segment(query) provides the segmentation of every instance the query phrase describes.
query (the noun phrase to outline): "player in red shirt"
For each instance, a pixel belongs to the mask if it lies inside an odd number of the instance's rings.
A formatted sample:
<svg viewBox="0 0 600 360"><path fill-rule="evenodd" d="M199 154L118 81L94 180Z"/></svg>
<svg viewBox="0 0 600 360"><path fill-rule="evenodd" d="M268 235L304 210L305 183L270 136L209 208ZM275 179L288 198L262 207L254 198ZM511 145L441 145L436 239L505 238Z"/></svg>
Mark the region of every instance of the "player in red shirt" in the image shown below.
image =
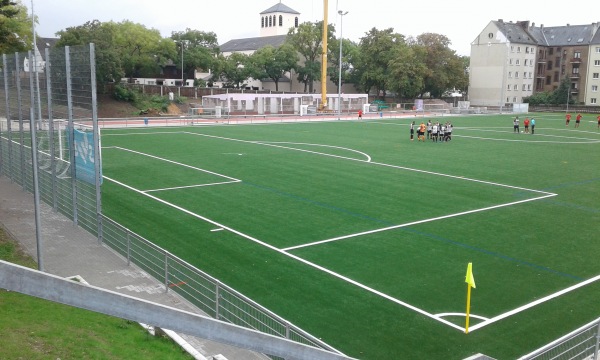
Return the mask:
<svg viewBox="0 0 600 360"><path fill-rule="evenodd" d="M579 127L582 116L579 112L576 117L576 121L575 128L578 128Z"/></svg>
<svg viewBox="0 0 600 360"><path fill-rule="evenodd" d="M600 116L599 114L597 118L598 122L598 129L600 129Z"/></svg>
<svg viewBox="0 0 600 360"><path fill-rule="evenodd" d="M528 117L527 116L524 120L523 125L524 123L524 130L525 128L524 132L526 133L529 133L529 127L530 121Z"/></svg>
<svg viewBox="0 0 600 360"><path fill-rule="evenodd" d="M571 114L566 114L566 126L569 126L569 123L571 119Z"/></svg>

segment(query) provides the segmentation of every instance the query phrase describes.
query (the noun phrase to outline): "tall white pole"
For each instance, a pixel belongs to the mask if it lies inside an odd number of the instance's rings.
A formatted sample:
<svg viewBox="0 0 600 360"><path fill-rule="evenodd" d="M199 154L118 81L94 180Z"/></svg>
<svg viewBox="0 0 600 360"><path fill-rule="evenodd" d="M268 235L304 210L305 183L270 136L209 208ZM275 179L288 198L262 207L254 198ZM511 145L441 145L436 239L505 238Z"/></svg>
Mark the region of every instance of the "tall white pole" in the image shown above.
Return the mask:
<svg viewBox="0 0 600 360"><path fill-rule="evenodd" d="M342 57L343 35L343 16L349 13L347 12L349 11L343 12L342 10L338 10L338 14L340 15L340 37L339 42L340 40L339 47L339 68L338 91L338 120L340 119L341 115L341 97L342 75Z"/></svg>

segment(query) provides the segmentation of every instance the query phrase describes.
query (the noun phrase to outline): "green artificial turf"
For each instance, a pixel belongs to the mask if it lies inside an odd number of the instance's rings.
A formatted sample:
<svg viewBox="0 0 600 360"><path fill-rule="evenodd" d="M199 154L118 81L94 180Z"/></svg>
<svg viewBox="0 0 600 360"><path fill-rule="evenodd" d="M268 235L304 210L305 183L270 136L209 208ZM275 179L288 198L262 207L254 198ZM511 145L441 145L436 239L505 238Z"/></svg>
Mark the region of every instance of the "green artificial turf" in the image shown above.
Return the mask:
<svg viewBox="0 0 600 360"><path fill-rule="evenodd" d="M498 359L510 359L524 354L592 320L600 314L597 282L479 328L467 334L423 314L465 313L466 292L465 275L467 263L472 261L477 287L472 294L471 314L491 319L599 275L597 256L600 252L598 232L600 220L600 133L595 123L583 122L579 129L565 127L562 114L534 114L537 123L535 134L513 133L512 115L442 117L431 120L454 123L453 140L441 143L409 141L409 122L429 119L415 118L261 125L228 125L165 129L103 130L103 213L170 252L220 280L345 353L361 359L423 358L432 359L460 359L481 352ZM443 318L458 327L464 326L465 316L450 315ZM474 316L469 323L474 327L482 321Z"/></svg>

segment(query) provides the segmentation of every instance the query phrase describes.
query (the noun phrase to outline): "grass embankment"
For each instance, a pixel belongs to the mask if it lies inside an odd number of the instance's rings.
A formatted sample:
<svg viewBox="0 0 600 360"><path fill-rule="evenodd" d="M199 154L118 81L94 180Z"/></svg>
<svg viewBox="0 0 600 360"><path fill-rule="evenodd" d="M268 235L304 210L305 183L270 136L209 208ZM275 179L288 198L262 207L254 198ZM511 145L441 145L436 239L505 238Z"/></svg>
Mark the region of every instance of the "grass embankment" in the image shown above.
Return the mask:
<svg viewBox="0 0 600 360"><path fill-rule="evenodd" d="M55 303L14 292L0 290L0 359L114 359L191 359L191 357L169 339L153 337L142 328L137 323ZM0 259L24 266L35 268L36 262L23 251L15 241L0 226Z"/></svg>

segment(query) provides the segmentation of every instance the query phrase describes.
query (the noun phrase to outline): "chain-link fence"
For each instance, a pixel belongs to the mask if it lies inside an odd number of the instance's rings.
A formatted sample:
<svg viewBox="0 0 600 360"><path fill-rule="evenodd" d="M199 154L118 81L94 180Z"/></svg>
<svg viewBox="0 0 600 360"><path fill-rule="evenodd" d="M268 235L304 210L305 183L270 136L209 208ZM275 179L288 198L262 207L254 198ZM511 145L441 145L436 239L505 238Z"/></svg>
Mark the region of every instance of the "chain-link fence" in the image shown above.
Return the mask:
<svg viewBox="0 0 600 360"><path fill-rule="evenodd" d="M119 254L129 263L135 264L163 283L165 291L175 291L207 314L221 320L316 347L336 352L333 348L196 268L120 225L102 214L101 193L100 135L97 116L94 45L46 49L43 55L30 52L2 55L0 79L0 176L6 176L61 213L73 220L74 224L81 226ZM43 257L38 251L38 262Z"/></svg>

